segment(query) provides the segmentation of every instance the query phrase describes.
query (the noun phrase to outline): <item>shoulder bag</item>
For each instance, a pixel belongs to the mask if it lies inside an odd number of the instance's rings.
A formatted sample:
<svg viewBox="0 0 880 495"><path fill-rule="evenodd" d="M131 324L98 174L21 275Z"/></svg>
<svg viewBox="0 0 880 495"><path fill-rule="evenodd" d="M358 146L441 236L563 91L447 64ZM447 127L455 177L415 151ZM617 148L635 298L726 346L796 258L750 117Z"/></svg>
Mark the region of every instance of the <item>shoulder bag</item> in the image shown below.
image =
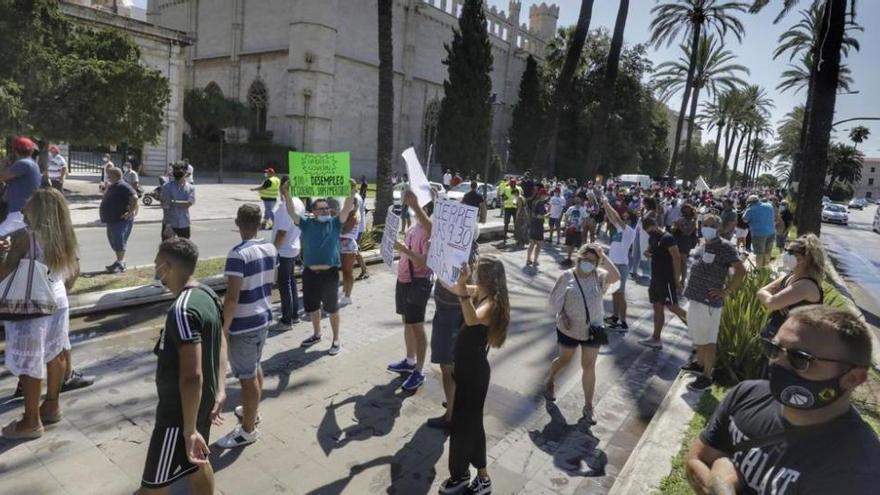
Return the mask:
<svg viewBox="0 0 880 495"><path fill-rule="evenodd" d="M609 341L606 329L604 327L592 324L589 308L586 299L585 293L574 270L571 271L572 275L575 281L581 295L585 310L588 329L588 342L600 345L607 345Z"/></svg>
<svg viewBox="0 0 880 495"><path fill-rule="evenodd" d="M54 291L48 277L48 266L36 260L36 246L35 235L32 231L29 235L30 245L28 255L20 260L17 267L0 283L0 320L11 321L25 320L52 315L57 309Z"/></svg>

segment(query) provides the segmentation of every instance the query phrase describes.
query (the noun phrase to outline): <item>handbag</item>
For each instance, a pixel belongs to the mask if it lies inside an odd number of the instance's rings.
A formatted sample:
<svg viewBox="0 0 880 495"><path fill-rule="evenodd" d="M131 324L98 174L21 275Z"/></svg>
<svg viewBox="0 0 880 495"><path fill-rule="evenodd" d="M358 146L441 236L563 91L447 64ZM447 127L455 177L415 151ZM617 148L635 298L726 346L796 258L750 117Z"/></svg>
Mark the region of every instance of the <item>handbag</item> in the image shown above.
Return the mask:
<svg viewBox="0 0 880 495"><path fill-rule="evenodd" d="M585 309L588 328L588 336L587 341L601 345L607 345L609 342L606 329L602 326L595 325L591 323L591 318L584 291L577 277L576 273L572 269L572 275L577 285L583 301Z"/></svg>
<svg viewBox="0 0 880 495"><path fill-rule="evenodd" d="M35 234L31 232L29 238L30 243L28 255L20 260L17 267L0 283L0 320L11 321L26 320L51 315L58 309L53 289L48 277L48 266L36 260L36 247Z"/></svg>

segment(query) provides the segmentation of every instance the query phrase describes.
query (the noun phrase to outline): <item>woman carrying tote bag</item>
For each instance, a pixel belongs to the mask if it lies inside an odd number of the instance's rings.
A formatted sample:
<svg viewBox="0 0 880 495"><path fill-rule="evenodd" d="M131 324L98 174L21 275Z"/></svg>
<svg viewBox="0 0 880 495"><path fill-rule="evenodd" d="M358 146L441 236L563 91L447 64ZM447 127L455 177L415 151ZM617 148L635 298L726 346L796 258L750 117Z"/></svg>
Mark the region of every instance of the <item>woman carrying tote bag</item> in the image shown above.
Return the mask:
<svg viewBox="0 0 880 495"><path fill-rule="evenodd" d="M66 202L62 195L54 189L37 189L23 208L23 214L28 227L13 234L10 242L0 243L0 250L6 255L0 267L0 280L4 280L18 268L21 260L31 255L31 245L33 244L33 257L48 268L49 285L54 294L56 309L51 315L4 322L6 337L6 367L19 378L23 391L25 411L22 417L5 426L2 431L3 437L9 439L33 439L43 435L43 425L57 423L61 418L60 404L58 400L65 371L65 351L70 349L69 333L69 310L66 284L71 287L78 273L77 244ZM39 404L43 379L47 379L47 391L43 405Z"/></svg>

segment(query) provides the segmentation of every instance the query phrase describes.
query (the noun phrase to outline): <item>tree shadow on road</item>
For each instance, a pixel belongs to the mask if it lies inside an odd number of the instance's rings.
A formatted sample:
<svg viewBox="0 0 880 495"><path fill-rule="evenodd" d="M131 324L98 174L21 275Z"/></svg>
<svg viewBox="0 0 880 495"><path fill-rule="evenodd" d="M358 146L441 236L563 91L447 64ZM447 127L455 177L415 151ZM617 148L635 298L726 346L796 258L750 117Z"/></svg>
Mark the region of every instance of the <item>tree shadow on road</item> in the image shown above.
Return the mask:
<svg viewBox="0 0 880 495"><path fill-rule="evenodd" d="M399 417L403 402L410 394L402 392L397 392L405 377L397 375L390 383L375 386L362 395L351 396L338 403L331 402L327 407L317 432L317 440L326 456L333 450L342 448L352 441L363 441L373 437L384 436L389 434L393 428L395 421ZM338 424L336 412L339 408L349 404L354 404L354 412L356 424L341 429Z"/></svg>
<svg viewBox="0 0 880 495"><path fill-rule="evenodd" d="M590 433L588 425L580 421L574 424L568 424L558 407L553 403L546 403L546 410L550 416L550 420L541 431L529 431L529 437L538 448L552 456L556 467L570 476L596 477L605 476L605 467L608 461L605 453L598 448L599 440Z"/></svg>
<svg viewBox="0 0 880 495"><path fill-rule="evenodd" d="M388 465L390 470L390 486L385 475L375 475L370 492L377 493L384 489L389 494L424 495L429 493L437 474L434 466L442 456L447 435L444 431L432 428L424 424L416 430L407 443L402 446L393 456L382 456L366 462L352 466L347 476L311 491L308 495L334 495L344 493L350 482L361 473L373 467Z"/></svg>

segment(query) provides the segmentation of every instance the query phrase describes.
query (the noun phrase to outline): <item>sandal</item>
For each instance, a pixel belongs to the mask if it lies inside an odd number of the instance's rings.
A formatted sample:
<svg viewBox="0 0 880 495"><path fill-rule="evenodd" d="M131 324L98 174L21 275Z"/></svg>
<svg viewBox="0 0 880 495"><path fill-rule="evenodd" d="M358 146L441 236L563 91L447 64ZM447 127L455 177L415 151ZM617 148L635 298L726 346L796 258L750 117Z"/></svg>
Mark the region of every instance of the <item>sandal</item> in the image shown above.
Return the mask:
<svg viewBox="0 0 880 495"><path fill-rule="evenodd" d="M27 431L17 431L16 428L20 420L14 420L2 428L2 437L9 440L28 440L40 438L44 433L44 429L42 426L38 429Z"/></svg>
<svg viewBox="0 0 880 495"><path fill-rule="evenodd" d="M368 279L370 277L369 273L363 272L354 280L358 280L357 281Z"/></svg>
<svg viewBox="0 0 880 495"><path fill-rule="evenodd" d="M56 414L52 415L45 415L41 414L40 416L41 422L45 425L49 425L59 423L63 419L63 415L60 411Z"/></svg>

